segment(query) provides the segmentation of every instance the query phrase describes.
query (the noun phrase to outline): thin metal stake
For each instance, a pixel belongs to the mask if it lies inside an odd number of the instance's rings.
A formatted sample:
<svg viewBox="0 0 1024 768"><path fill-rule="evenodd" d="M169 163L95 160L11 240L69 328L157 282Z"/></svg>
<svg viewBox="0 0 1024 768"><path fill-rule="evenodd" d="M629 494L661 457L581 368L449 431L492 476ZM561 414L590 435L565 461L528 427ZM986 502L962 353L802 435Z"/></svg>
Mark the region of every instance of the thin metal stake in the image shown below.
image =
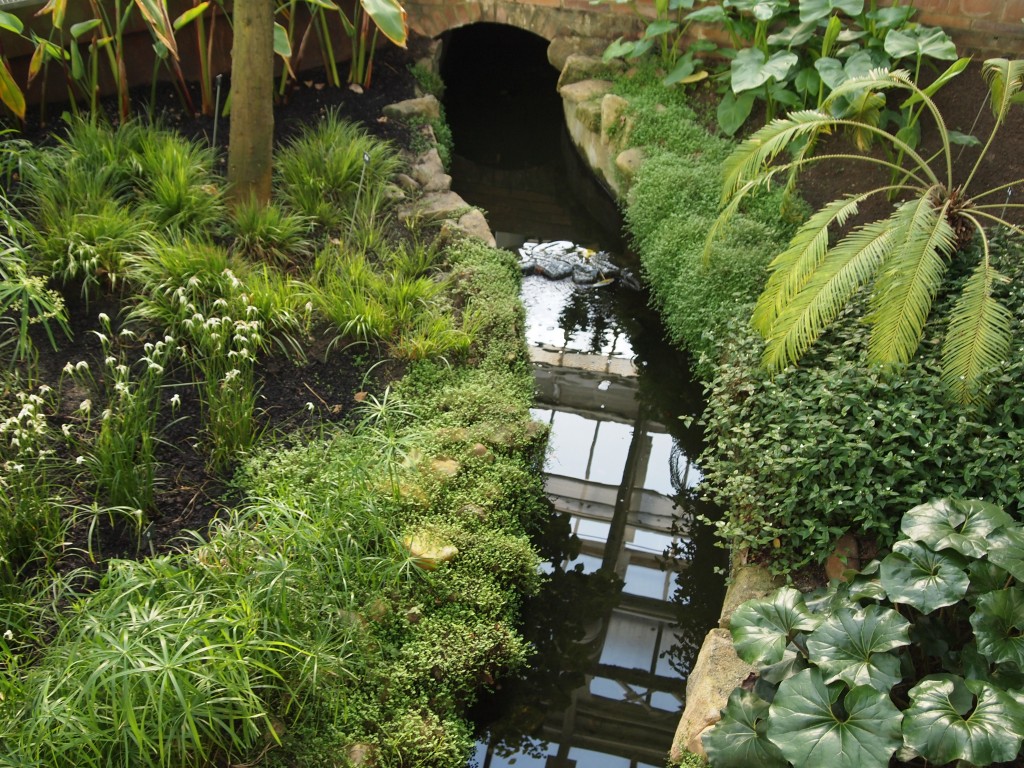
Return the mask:
<svg viewBox="0 0 1024 768"><path fill-rule="evenodd" d="M355 222L355 218L358 210L359 201L361 196L366 169L370 161L370 157L369 153L364 151L363 156L363 165L361 171L352 217L350 223L349 235L347 239L350 241Z"/></svg>
<svg viewBox="0 0 1024 768"><path fill-rule="evenodd" d="M221 87L223 74L218 74L216 78L215 108L212 143L215 149L217 145L218 119L220 112L220 107Z"/></svg>

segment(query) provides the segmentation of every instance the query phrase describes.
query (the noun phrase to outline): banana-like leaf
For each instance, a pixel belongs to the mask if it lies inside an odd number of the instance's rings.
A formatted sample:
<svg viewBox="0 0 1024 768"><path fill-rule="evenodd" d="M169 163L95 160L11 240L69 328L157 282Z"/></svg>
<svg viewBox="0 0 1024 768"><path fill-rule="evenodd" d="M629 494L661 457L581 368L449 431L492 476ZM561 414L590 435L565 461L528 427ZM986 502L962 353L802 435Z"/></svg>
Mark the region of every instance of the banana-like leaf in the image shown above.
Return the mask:
<svg viewBox="0 0 1024 768"><path fill-rule="evenodd" d="M67 0L48 0L45 6L34 15L38 16L51 14L51 22L54 28L58 29L62 28L66 12L67 4Z"/></svg>
<svg viewBox="0 0 1024 768"><path fill-rule="evenodd" d="M20 119L24 119L26 111L26 105L24 95L10 71L6 61L0 59L0 101Z"/></svg>
<svg viewBox="0 0 1024 768"><path fill-rule="evenodd" d="M984 558L990 549L989 537L999 528L1013 523L1013 518L997 505L977 500L941 499L916 506L904 514L900 529L908 538L925 543L933 550L938 551L950 548L966 556L979 559Z"/></svg>
<svg viewBox="0 0 1024 768"><path fill-rule="evenodd" d="M906 743L932 764L941 765L961 760L973 765L985 765L1010 761L1017 757L1024 734L1024 708L1006 692L987 682L946 676L940 678L926 678L910 690L911 705L904 713L903 732ZM973 695L964 695L963 688ZM972 711L975 696L978 701Z"/></svg>
<svg viewBox="0 0 1024 768"><path fill-rule="evenodd" d="M175 60L178 60L178 52L172 23L169 17L167 8L164 0L135 0L136 5L145 20L148 27L157 40L165 46Z"/></svg>
<svg viewBox="0 0 1024 768"><path fill-rule="evenodd" d="M949 203L936 210L930 198L930 190L917 198L901 205L893 219L903 236L893 244L892 252L876 284L872 300L873 310L870 317L873 326L869 344L869 359L878 363L908 362L916 352L935 297L942 284L946 269L946 259L955 249L955 234L945 215Z"/></svg>
<svg viewBox="0 0 1024 768"><path fill-rule="evenodd" d="M970 621L974 629L978 649L987 660L994 664L1011 664L1019 671L1024 671L1024 590L1016 586L989 592L978 597Z"/></svg>
<svg viewBox="0 0 1024 768"><path fill-rule="evenodd" d="M905 109L922 101L925 97L929 97L935 94L940 88L965 69L971 60L970 57L964 57L957 60L931 83L926 87L922 89L921 93L915 93L909 97L900 105L900 109Z"/></svg>
<svg viewBox="0 0 1024 768"><path fill-rule="evenodd" d="M90 31L98 27L102 24L102 19L96 18L74 24L70 28L70 34L75 40L79 40L84 35Z"/></svg>
<svg viewBox="0 0 1024 768"><path fill-rule="evenodd" d="M205 12L209 5L209 0L205 0L192 8L187 10L178 16L173 22L173 30L179 31L199 17Z"/></svg>
<svg viewBox="0 0 1024 768"><path fill-rule="evenodd" d="M819 670L810 668L782 682L770 709L767 734L790 763L801 768L885 768L896 750L902 745L900 713L887 694L862 685L848 689L844 682L826 684Z"/></svg>
<svg viewBox="0 0 1024 768"><path fill-rule="evenodd" d="M362 7L380 30L391 42L400 47L406 47L408 36L407 12L397 0L360 0Z"/></svg>
<svg viewBox="0 0 1024 768"><path fill-rule="evenodd" d="M989 377L1001 367L1009 352L1015 319L1010 311L993 296L994 284L1008 281L984 260L975 269L967 281L952 310L942 349L942 384L957 401L966 403L983 400L983 387Z"/></svg>
<svg viewBox="0 0 1024 768"><path fill-rule="evenodd" d="M806 641L809 658L825 675L826 682L843 681L851 686L868 685L877 690L888 692L902 678L900 658L891 652L910 643L909 630L911 624L895 610L875 605L870 605L856 610L845 608L833 612L808 636Z"/></svg>
<svg viewBox="0 0 1024 768"><path fill-rule="evenodd" d="M893 602L911 605L926 614L942 607L955 604L964 597L969 586L969 578L966 572L964 559L955 552L936 552L916 542L901 540L894 545L893 550L881 563L880 574L882 586Z"/></svg>
<svg viewBox="0 0 1024 768"><path fill-rule="evenodd" d="M0 28L20 35L23 31L24 27L22 20L12 14L4 11L0 11Z"/></svg>
<svg viewBox="0 0 1024 768"><path fill-rule="evenodd" d="M993 58L985 61L982 66L982 74L988 86L991 98L991 107L998 127L1002 122L1011 105L1024 99L1024 60L1010 60L1003 58Z"/></svg>
<svg viewBox="0 0 1024 768"><path fill-rule="evenodd" d="M841 228L849 217L856 214L860 202L867 196L862 194L844 197L829 203L811 215L792 238L787 249L774 258L769 267L771 273L764 289L759 297L752 316L752 326L766 336L780 313L806 284L808 278L819 265L827 253L829 241L829 228L833 225Z"/></svg>
<svg viewBox="0 0 1024 768"><path fill-rule="evenodd" d="M781 660L787 645L798 632L807 632L813 630L821 620L806 608L802 594L797 590L790 587L783 587L767 598L747 601L735 610L729 623L737 655L749 664L760 665L769 665Z"/></svg>
<svg viewBox="0 0 1024 768"><path fill-rule="evenodd" d="M876 221L855 229L829 252L801 289L779 315L770 331L764 352L763 363L769 370L782 370L787 364L796 362L836 317L852 296L869 281L888 254L898 234L890 221Z"/></svg>
<svg viewBox="0 0 1024 768"><path fill-rule="evenodd" d="M789 765L775 745L766 737L766 721L770 705L751 692L738 687L730 695L726 706L722 712L722 719L702 739L710 761L717 768L748 768L753 765L762 768L785 768Z"/></svg>
<svg viewBox="0 0 1024 768"><path fill-rule="evenodd" d="M793 141L820 133L828 133L833 125L833 118L823 112L812 110L803 110L790 113L786 118L776 119L757 131L744 141L732 152L723 165L724 175L722 203L728 201L736 191L749 180L760 176L774 159L791 145Z"/></svg>

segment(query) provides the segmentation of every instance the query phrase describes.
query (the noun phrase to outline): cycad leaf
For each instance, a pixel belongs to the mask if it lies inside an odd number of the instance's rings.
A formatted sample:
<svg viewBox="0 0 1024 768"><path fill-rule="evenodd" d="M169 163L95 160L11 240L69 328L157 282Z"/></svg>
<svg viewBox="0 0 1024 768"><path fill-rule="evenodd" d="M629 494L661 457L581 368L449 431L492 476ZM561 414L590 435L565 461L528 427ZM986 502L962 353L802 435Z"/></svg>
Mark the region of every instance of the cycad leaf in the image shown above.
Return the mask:
<svg viewBox="0 0 1024 768"><path fill-rule="evenodd" d="M981 390L988 376L998 369L1009 353L1014 317L992 294L994 283L1007 281L987 263L982 261L968 279L952 311L942 351L942 384L958 402L974 402L982 399Z"/></svg>
<svg viewBox="0 0 1024 768"><path fill-rule="evenodd" d="M982 74L988 86L991 97L991 106L997 125L1001 123L1017 94L1024 90L1024 60L1010 60L1003 58L993 58L985 61L982 66Z"/></svg>
<svg viewBox="0 0 1024 768"><path fill-rule="evenodd" d="M893 245L891 258L887 261L876 284L872 299L873 309L870 319L874 323L869 346L869 356L875 363L908 362L917 350L934 298L941 286L946 267L946 258L955 248L955 233L945 217L946 206L936 210L927 194L901 205L894 218L902 236Z"/></svg>
<svg viewBox="0 0 1024 768"><path fill-rule="evenodd" d="M832 202L815 212L797 232L789 243L789 247L775 258L769 266L771 274L753 312L752 324L763 336L767 334L781 312L804 286L808 278L823 260L827 251L829 240L829 228L834 224L841 228L848 217L857 213L858 205L867 195L851 195Z"/></svg>
<svg viewBox="0 0 1024 768"><path fill-rule="evenodd" d="M788 362L796 362L817 338L827 325L835 319L843 307L858 289L867 283L886 256L898 232L889 221L878 221L857 228L831 250L809 278L806 284L779 315L769 334L763 358L764 365L771 370L781 370Z"/></svg>
<svg viewBox="0 0 1024 768"><path fill-rule="evenodd" d="M810 660L826 675L826 683L841 680L851 686L867 684L877 690L888 692L901 678L901 660L890 651L910 644L909 622L893 609L875 605L853 610L844 607L832 613L808 636L806 643Z"/></svg>
<svg viewBox="0 0 1024 768"><path fill-rule="evenodd" d="M761 176L768 165L797 138L829 131L834 119L824 113L812 110L792 112L787 117L774 120L756 132L738 146L724 163L724 178L722 202L729 200L748 180Z"/></svg>

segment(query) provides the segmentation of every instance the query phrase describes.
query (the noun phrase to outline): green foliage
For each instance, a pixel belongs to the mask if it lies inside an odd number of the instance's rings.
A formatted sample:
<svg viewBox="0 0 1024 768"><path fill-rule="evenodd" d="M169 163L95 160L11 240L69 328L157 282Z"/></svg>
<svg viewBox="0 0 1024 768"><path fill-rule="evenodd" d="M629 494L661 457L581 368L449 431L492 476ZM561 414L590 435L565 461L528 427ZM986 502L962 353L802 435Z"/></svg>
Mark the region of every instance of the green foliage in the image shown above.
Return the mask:
<svg viewBox="0 0 1024 768"><path fill-rule="evenodd" d="M922 103L936 121L942 148L932 158L921 157L905 139L867 123L835 117L824 111L801 111L769 124L740 145L726 163L722 202L727 204L709 236L710 244L748 193L767 186L780 173L794 174L810 164L835 159L834 154L810 155L818 137L845 127L862 128L891 147L905 162L905 167L870 155L858 155L858 160L897 171L895 182L829 203L809 219L772 263L772 274L754 312L754 325L767 341L763 364L775 372L798 360L862 287L873 283L869 319L872 329L868 351L870 361L887 365L907 363L917 351L935 300L945 282L949 263L967 258L964 248L975 235L982 244L972 264L974 270L948 314L948 326L943 345L942 384L953 399L962 402L981 402L985 384L998 370L1009 349L1014 317L996 297L997 287L1007 279L992 264L986 226L1003 225L1018 230L1003 219L1003 209L1021 207L988 200L1021 180L977 193L969 185L1024 85L1024 62L990 58L983 66L995 119L988 140L965 179L955 181L950 134L928 91L920 89L905 72L881 70L843 83L823 102L824 110L861 88L909 90L908 103ZM885 193L900 199L890 216L855 227L831 246L828 231L840 228L864 199ZM791 162L771 164L793 141L805 142Z"/></svg>
<svg viewBox="0 0 1024 768"><path fill-rule="evenodd" d="M1013 511L1024 501L1020 449L1024 419L1017 387L1024 373L1024 358L1019 324L1004 368L987 386L988 411L977 407L950 409L940 385L938 323L928 326L920 355L903 369L888 370L867 363L864 327L853 322L833 327L821 348L810 353L806 365L773 376L759 368L760 342L748 327L734 327L710 389L706 417L709 446L702 459L707 492L727 511L717 525L721 536L736 547L748 547L773 561L773 568L784 572L826 558L838 537L848 531L891 545L895 523L903 510L930 490L945 495L983 495ZM1012 311L1019 314L1024 296L1020 281L1019 245L996 240L991 255L998 268L1014 278L999 296ZM959 282L939 302L940 312L954 302Z"/></svg>
<svg viewBox="0 0 1024 768"><path fill-rule="evenodd" d="M704 155L657 154L645 161L630 190L626 220L657 303L665 317L671 338L691 352L695 360L703 358L697 373L707 379L727 324L738 315L739 308L751 301L763 289L767 267L777 249L792 230L792 225L778 217L779 198L763 201L737 217L722 238L714 242L715 256L709 263L703 259L704 241L713 223L719 171L717 140L705 136L710 146Z"/></svg>
<svg viewBox="0 0 1024 768"><path fill-rule="evenodd" d="M1019 759L1024 735L1024 707L1018 690L1024 671L1020 628L1024 623L1024 592L1018 585L1024 574L1016 548L1024 535L1024 527L995 504L944 499L911 508L903 517L901 535L892 552L843 583L833 582L824 594L808 599L788 587L770 598L746 602L734 615L732 630L740 658L762 668L753 690L735 689L719 723L703 739L714 766L763 765L886 767L895 753L905 760L918 756L937 766L954 762L977 767ZM778 620L785 617L802 616L799 621Z"/></svg>
<svg viewBox="0 0 1024 768"><path fill-rule="evenodd" d="M24 260L25 252L17 242L8 235L0 233L0 350L8 346L13 346L10 361L23 363L34 361L37 355L35 345L30 334L30 326L41 323L52 346L56 348L55 330L59 329L69 335L68 320L63 299L59 293L48 288L44 278L29 273Z"/></svg>
<svg viewBox="0 0 1024 768"><path fill-rule="evenodd" d="M308 128L278 152L274 161L280 198L293 210L316 221L319 225L335 232L340 231L360 212L355 210L357 202L368 211L374 207L367 202L374 199L373 191L384 186L399 167L400 161L390 146L368 136L363 129L342 119L337 111L332 111L314 126Z"/></svg>
<svg viewBox="0 0 1024 768"><path fill-rule="evenodd" d="M265 261L278 267L285 268L298 265L312 253L312 220L305 216L291 212L276 203L261 204L254 199L237 204L231 212L229 227L233 237L232 250L254 260Z"/></svg>

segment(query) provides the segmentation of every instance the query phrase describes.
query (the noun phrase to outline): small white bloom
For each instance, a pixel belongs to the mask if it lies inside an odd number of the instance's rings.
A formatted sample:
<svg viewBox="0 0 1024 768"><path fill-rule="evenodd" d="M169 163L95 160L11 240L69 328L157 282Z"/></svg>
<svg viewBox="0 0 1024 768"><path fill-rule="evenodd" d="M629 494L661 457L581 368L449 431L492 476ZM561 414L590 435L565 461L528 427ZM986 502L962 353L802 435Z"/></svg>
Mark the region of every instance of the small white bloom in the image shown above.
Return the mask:
<svg viewBox="0 0 1024 768"><path fill-rule="evenodd" d="M305 404L305 409L311 413L315 411L315 406L312 402L308 401Z"/></svg>
<svg viewBox="0 0 1024 768"><path fill-rule="evenodd" d="M13 639L14 636L12 631L9 628L3 635L4 639L9 641Z"/></svg>
<svg viewBox="0 0 1024 768"><path fill-rule="evenodd" d="M103 411L101 415L101 419L105 421L112 417L112 410L108 408Z"/></svg>
<svg viewBox="0 0 1024 768"><path fill-rule="evenodd" d="M85 463L86 459L83 455L78 455L75 460L77 465L81 465Z"/></svg>
<svg viewBox="0 0 1024 768"><path fill-rule="evenodd" d="M101 312L98 316L99 322L106 324L110 322L110 317L105 313Z"/></svg>
<svg viewBox="0 0 1024 768"><path fill-rule="evenodd" d="M75 368L80 371L89 369L89 365L87 361L82 360L76 364Z"/></svg>
<svg viewBox="0 0 1024 768"><path fill-rule="evenodd" d="M180 394L174 394L170 399L170 404L172 408L176 408L176 407L180 406Z"/></svg>
<svg viewBox="0 0 1024 768"><path fill-rule="evenodd" d="M66 363L63 369L63 373L69 375L73 373L75 369L72 363L70 361Z"/></svg>
<svg viewBox="0 0 1024 768"><path fill-rule="evenodd" d="M71 425L66 423L61 425L61 428L64 435L66 437L70 436L71 432Z"/></svg>

